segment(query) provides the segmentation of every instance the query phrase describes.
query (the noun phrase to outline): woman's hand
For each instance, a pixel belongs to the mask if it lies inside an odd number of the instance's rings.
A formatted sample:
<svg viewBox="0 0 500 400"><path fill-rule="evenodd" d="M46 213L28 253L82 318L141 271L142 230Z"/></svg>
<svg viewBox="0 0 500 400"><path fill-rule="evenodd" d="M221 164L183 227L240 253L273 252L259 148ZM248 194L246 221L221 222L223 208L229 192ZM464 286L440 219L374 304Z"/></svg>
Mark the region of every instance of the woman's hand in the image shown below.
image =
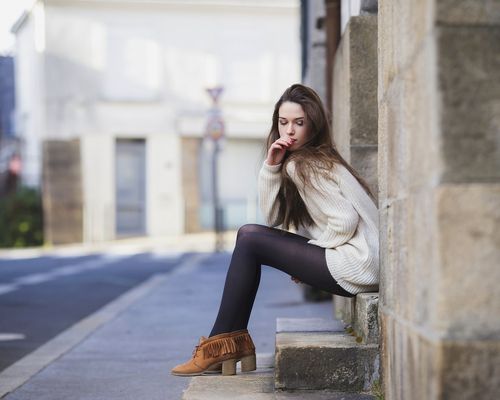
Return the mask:
<svg viewBox="0 0 500 400"><path fill-rule="evenodd" d="M301 281L296 278L292 276L291 278L294 282L298 284L303 282L301 282Z"/></svg>
<svg viewBox="0 0 500 400"><path fill-rule="evenodd" d="M281 163L285 155L286 151L296 140L292 138L286 137L287 138L281 137L275 141L269 148L267 157L266 162L269 165L276 165Z"/></svg>

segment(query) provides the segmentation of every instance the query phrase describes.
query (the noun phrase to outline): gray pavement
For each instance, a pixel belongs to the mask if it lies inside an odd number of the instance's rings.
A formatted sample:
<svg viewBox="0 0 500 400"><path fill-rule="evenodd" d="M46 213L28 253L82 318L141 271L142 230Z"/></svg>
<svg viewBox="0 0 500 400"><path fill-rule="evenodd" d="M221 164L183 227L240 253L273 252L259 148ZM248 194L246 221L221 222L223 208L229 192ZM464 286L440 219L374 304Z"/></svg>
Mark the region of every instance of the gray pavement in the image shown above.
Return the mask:
<svg viewBox="0 0 500 400"><path fill-rule="evenodd" d="M167 274L159 274L125 293L98 311L73 326L2 372L0 376L0 397L10 400L29 399L46 400L71 399L163 399L180 399L191 379L170 375L170 368L189 359L193 349L200 336L209 334L218 311L231 252L217 253L200 252L191 254L184 262L182 266ZM276 323L276 317L318 317L329 318L332 314L332 301L317 303L304 303L300 286L291 281L289 275L263 265L261 281L248 327L256 346L257 353L274 354Z"/></svg>

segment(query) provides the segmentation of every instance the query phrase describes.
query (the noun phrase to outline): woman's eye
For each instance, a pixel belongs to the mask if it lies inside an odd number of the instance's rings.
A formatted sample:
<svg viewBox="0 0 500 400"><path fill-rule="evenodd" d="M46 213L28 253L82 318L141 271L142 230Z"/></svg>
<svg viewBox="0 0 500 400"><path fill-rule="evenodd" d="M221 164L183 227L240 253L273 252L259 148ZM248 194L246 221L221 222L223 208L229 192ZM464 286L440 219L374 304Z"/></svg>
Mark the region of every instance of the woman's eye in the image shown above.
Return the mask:
<svg viewBox="0 0 500 400"><path fill-rule="evenodd" d="M285 125L288 123L281 121L280 123L281 125Z"/></svg>
<svg viewBox="0 0 500 400"><path fill-rule="evenodd" d="M296 123L300 126L304 125L303 124L303 123L304 122L300 121Z"/></svg>

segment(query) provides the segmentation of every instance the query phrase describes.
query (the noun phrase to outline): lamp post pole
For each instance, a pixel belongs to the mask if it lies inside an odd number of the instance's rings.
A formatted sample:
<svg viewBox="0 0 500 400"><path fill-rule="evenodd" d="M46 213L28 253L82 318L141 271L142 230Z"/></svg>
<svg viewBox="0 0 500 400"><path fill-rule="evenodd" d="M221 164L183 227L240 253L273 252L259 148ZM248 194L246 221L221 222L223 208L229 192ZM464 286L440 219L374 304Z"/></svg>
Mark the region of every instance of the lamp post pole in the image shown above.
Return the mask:
<svg viewBox="0 0 500 400"><path fill-rule="evenodd" d="M218 252L223 251L224 247L223 238L223 210L220 204L218 193L218 173L217 166L218 154L222 147L222 143L224 139L224 123L219 105L218 104L218 99L224 89L220 86L206 89L211 98L213 103L210 109L205 134L205 140L211 141L213 145L212 158L212 196L215 238L215 251Z"/></svg>

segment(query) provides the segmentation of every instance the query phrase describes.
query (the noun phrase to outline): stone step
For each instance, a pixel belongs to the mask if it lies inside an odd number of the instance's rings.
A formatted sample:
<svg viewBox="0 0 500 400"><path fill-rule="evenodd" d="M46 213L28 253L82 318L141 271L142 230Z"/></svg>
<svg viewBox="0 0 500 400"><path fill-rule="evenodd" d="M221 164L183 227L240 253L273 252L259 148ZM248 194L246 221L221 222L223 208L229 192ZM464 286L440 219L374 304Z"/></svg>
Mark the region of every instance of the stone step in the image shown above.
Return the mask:
<svg viewBox="0 0 500 400"><path fill-rule="evenodd" d="M361 293L352 298L348 298L340 296L334 295L334 301L335 317L341 320L352 329L355 336L357 336L362 343L375 344L379 342L378 311L378 302L379 292L370 292L368 293Z"/></svg>
<svg viewBox="0 0 500 400"><path fill-rule="evenodd" d="M302 399L315 400L373 400L374 396L361 394L323 391L305 391L283 392L274 390L274 354L270 353L257 353L257 370L249 372L242 373L238 364L237 374L232 376L212 375L192 377L188 387L184 392L182 398L184 400L274 400Z"/></svg>
<svg viewBox="0 0 500 400"><path fill-rule="evenodd" d="M341 321L331 320L277 318L277 326L275 363L275 380L274 385L276 390L326 390L344 392L369 392L378 378L379 362L378 344L357 343L356 337L346 332Z"/></svg>

